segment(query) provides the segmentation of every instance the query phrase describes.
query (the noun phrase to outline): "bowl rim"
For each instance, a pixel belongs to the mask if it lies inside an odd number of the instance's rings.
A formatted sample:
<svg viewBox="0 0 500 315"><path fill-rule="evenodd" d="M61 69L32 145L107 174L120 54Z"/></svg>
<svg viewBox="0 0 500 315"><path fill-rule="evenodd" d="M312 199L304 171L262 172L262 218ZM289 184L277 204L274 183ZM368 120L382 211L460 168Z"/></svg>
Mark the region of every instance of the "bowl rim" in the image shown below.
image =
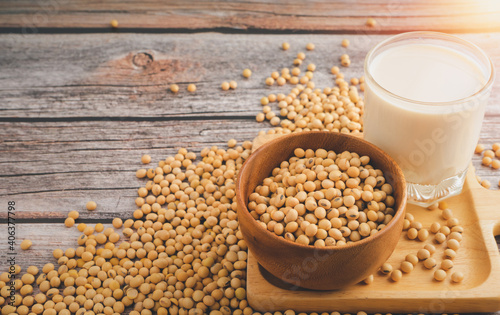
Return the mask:
<svg viewBox="0 0 500 315"><path fill-rule="evenodd" d="M258 231L266 233L280 245L286 245L298 249L318 250L322 252L331 252L344 251L359 247L376 240L380 238L395 226L397 221L404 215L407 198L407 192L405 179L402 171L397 163L384 151L375 145L361 138L346 134L323 131L305 131L281 136L277 138L265 143L252 153L239 170L237 178L235 191L237 200L238 208L243 205L243 211L239 211L238 216L241 214L250 220L252 226L256 227ZM240 186L243 171L250 161L256 158L259 153L277 144L286 138L297 137L313 136L318 134L328 134L335 137L343 137L350 141L357 141L369 146L386 156L395 167L396 177L401 178L403 186L401 200L392 219L382 230L359 241L346 244L341 246L317 247L311 244L307 245L301 244L287 240L283 237L279 236L264 228L251 216L247 206L247 202L243 200L243 192Z"/></svg>

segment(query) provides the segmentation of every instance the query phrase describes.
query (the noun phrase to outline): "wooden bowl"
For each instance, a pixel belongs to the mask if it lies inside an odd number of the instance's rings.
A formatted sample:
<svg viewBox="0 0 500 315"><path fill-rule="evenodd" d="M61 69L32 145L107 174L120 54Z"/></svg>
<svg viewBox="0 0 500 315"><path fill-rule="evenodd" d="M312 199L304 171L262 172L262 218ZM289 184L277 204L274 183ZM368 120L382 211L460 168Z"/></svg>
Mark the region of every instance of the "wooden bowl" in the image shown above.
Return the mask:
<svg viewBox="0 0 500 315"><path fill-rule="evenodd" d="M253 153L239 171L236 186L239 224L244 238L249 248L261 266L278 278L299 287L317 290L334 290L358 283L377 271L380 266L387 260L395 248L402 231L406 201L406 186L403 174L396 162L380 149L372 144L357 137L337 133L319 132L302 132L280 137L265 144ZM337 247L317 248L288 241L261 227L250 214L247 207L248 197L263 180L271 174L273 168L291 157L295 148L316 149L322 148L340 153L346 150L369 156L371 165L382 170L387 182L393 186L395 202L394 208L395 212L393 219L378 233L357 242Z"/></svg>

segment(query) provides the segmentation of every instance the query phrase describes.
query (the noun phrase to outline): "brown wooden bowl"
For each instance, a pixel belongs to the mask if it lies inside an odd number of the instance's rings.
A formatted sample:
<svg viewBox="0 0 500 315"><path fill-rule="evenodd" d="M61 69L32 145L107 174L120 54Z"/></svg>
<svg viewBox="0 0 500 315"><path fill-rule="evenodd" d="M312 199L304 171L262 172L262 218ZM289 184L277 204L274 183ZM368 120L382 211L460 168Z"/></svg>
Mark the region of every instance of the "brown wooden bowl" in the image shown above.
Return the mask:
<svg viewBox="0 0 500 315"><path fill-rule="evenodd" d="M374 273L389 257L395 248L402 231L406 201L406 186L402 172L394 160L376 146L357 137L337 133L319 132L301 132L283 136L265 144L253 153L239 171L236 186L239 224L244 238L249 248L261 266L278 278L299 287L318 290L333 290L358 283ZM393 186L395 202L394 208L395 212L393 219L379 232L365 239L339 247L317 248L313 246L299 244L286 240L263 228L257 222L250 214L247 207L248 197L263 180L271 174L273 168L291 157L295 148L316 149L322 148L340 153L346 150L371 157L370 164L383 171L387 182Z"/></svg>

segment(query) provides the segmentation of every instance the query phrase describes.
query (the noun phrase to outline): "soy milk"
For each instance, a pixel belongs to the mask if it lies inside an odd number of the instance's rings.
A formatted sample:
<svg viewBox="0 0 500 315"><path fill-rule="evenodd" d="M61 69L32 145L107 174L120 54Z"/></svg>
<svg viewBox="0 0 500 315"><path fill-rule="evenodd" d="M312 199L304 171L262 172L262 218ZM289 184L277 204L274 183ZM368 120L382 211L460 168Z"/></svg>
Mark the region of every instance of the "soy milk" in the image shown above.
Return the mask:
<svg viewBox="0 0 500 315"><path fill-rule="evenodd" d="M390 47L376 55L367 65L371 78L367 77L365 93L364 133L365 139L375 144L392 156L403 170L407 182L425 185L437 185L446 179L462 174L466 171L479 137L480 129L489 92L477 97L471 97L483 88L489 75L475 60L464 53L449 47L422 43L416 43Z"/></svg>

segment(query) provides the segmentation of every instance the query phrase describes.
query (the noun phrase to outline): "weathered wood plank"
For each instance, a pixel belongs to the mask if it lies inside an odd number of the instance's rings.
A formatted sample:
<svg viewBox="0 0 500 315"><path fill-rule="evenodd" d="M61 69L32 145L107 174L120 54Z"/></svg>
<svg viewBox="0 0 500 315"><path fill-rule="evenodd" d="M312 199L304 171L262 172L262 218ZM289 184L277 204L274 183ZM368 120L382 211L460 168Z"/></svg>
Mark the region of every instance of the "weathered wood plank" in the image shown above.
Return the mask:
<svg viewBox="0 0 500 315"><path fill-rule="evenodd" d="M54 0L41 2L30 0L16 1L10 0L0 2L0 28L13 28L28 33L38 32L41 28L108 29L111 19L117 19L121 28L146 30L151 29L186 30L213 29L283 31L358 32L374 33L379 32L397 32L415 30L436 30L458 32L500 31L500 7L495 1L484 1L460 0L431 2L421 0L380 2L373 0L339 1L334 2L314 1L303 2L297 0L264 2L243 0L239 1L152 1L133 1L125 2L117 1L97 2ZM370 28L365 25L368 17L375 17L378 22L378 27Z"/></svg>
<svg viewBox="0 0 500 315"><path fill-rule="evenodd" d="M258 131L272 127L266 123L259 123L252 120L235 120L199 121L133 122L78 122L0 123L5 139L2 144L2 154L0 158L1 176L6 177L35 174L67 173L89 171L95 172L114 171L119 172L136 170L130 166L138 163L142 154L148 153L157 161L169 154L173 154L182 147L198 151L205 147L215 145L225 145L229 139L234 138L241 141L250 140L257 136Z"/></svg>
<svg viewBox="0 0 500 315"><path fill-rule="evenodd" d="M53 250L59 248L64 250L71 247L76 248L77 244L76 240L81 233L75 227L71 228L67 228L62 224L43 224L20 224L16 226L17 251L15 257L16 263L21 266L23 274L28 266L34 265L41 269L47 263L52 263L57 266L57 260L52 255ZM7 228L5 224L0 224L0 252L2 253L0 261L0 273L4 272L8 270L8 263L5 252L8 253L7 240ZM32 240L33 244L29 250L24 251L19 248L19 244L24 239L28 239ZM500 251L500 237L497 237L497 241ZM105 228L112 226L110 224L104 224ZM490 314L500 314L500 312ZM484 315L488 313L482 313Z"/></svg>
<svg viewBox="0 0 500 315"><path fill-rule="evenodd" d="M340 43L343 37L273 36L242 36L211 34L183 35L143 35L129 34L97 35L55 35L0 37L0 51L3 71L0 80L0 96L3 100L1 105L3 117L87 117L106 116L173 117L183 115L207 116L254 115L260 110L260 98L268 93L289 91L291 87L267 87L264 82L271 72L286 66L290 67L298 51L305 51L306 42L313 39L317 46L316 50L308 54L307 62L314 62L318 67L314 81L325 86L333 84L329 69L338 62L337 58L343 52ZM362 61L368 48L360 36L358 45L353 37L350 50L353 66L345 71L348 76L362 76ZM154 60L143 67L134 62L134 56L142 52L148 53ZM221 91L220 86L222 81L236 79L239 85L236 91ZM168 91L168 86L175 82L180 83L181 90L176 96ZM247 67L253 70L251 79L244 79L241 75L242 70ZM187 83L195 83L198 91L193 94L186 92ZM285 39L293 45L289 51L281 51L280 46Z"/></svg>
<svg viewBox="0 0 500 315"><path fill-rule="evenodd" d="M347 52L351 57L352 67L342 69L347 78L362 76L364 57L371 47L388 36L376 35L229 35L206 33L201 34L164 35L152 34L119 34L12 36L0 34L0 65L2 69L0 77L0 118L5 121L11 118L48 118L95 119L99 117L139 117L151 119L172 119L178 117L208 117L231 116L248 117L256 114L260 109L260 98L268 93L289 92L291 85L267 87L264 82L271 72L290 66L298 51L305 51L306 42L316 43L316 50L307 53L307 58L301 68L305 69L310 62L317 65L313 80L319 88L334 85L330 69L334 65L338 65L340 55ZM464 34L460 36L480 45L490 56L500 72L500 33L487 34ZM488 109L488 115L500 115L500 80L496 80ZM239 85L236 91L222 91L219 86L223 81L235 79ZM167 90L172 82L180 83L181 91L176 95ZM241 75L242 70L247 67L253 70L251 79L244 79ZM196 83L197 93L187 93L186 88L188 83ZM347 50L339 45L343 38L350 38L351 44ZM281 50L280 46L283 41L289 42L292 47L287 51ZM153 59L136 57L139 53L147 53Z"/></svg>
<svg viewBox="0 0 500 315"><path fill-rule="evenodd" d="M137 189L143 182L135 178L135 170L143 165L138 161L143 153L151 154L154 162L174 152L180 147L187 147L196 151L208 145L223 145L228 139L251 140L259 130L269 128L269 124L260 124L249 118L260 110L259 99L270 91L286 91L290 88L268 88L263 85L263 78L271 71L290 64L293 57L309 41L316 42L317 49L307 55L317 66L324 60L336 62L342 35L329 42L327 36L226 36L211 34L182 36L188 39L176 43L213 48L219 53L215 46L225 45L229 42L244 47L228 51L227 55L209 55L212 64L197 84L200 94L183 93L175 103L164 90L167 84L154 83L150 90L147 81L140 81L148 72L139 72L135 77L119 72L121 66L106 66L117 55L128 55L130 47L146 47L154 42L158 50L170 42L157 35L145 35L145 46L136 35L127 34L98 37L88 41L95 46L85 47L86 35L77 36L73 39L66 35L42 36L28 40L20 36L9 43L7 54L1 54L0 96L3 103L13 102L11 110L2 106L0 148L0 204L5 205L8 200L16 200L19 217L39 224L22 224L18 227L19 239L26 237L35 240L32 251L20 252L18 260L23 267L32 264L40 265L52 261L51 252L54 248L74 246L78 232L74 229L65 229L61 222L69 210L81 210L81 221L96 223L99 219L106 223L116 216L128 218L135 209L134 201ZM481 142L489 146L498 140L500 129L500 110L496 99L499 89L497 82L481 134ZM251 80L240 83L240 89L223 95L219 88L221 72L227 74L224 80L233 79L232 73L240 75L243 60L255 60L256 70ZM346 70L347 77L362 74L361 62L370 44L363 41L386 38L384 36L350 37L352 44L351 58L356 65ZM497 65L500 56L493 51L498 42L497 34L465 35L487 49ZM79 83L67 84L73 79L82 80L91 78L102 63L102 81L121 82L117 88L108 83L101 86L80 88ZM481 166L476 155L474 164L480 176L490 180L496 190L500 172ZM330 83L329 65L317 70L316 78L319 85ZM277 46L284 40L291 42L296 51L281 52ZM84 207L87 200L96 200L99 205L95 212L88 212ZM135 85L140 91L141 99L131 102L128 97ZM57 46L77 47L66 57ZM19 93L15 102L1 93ZM27 118L26 122L8 122L15 117ZM100 58L97 67L90 62L94 55ZM191 67L188 75L197 75L198 67ZM190 48L184 47L176 58L180 58ZM0 221L6 217L5 209L0 209ZM0 224L0 235L5 235L5 225ZM49 91L54 81L58 91ZM48 55L58 56L59 60L49 59ZM204 60L202 50L196 57ZM217 44L212 46L205 43L212 40ZM200 116L207 117L199 120L190 120ZM125 121L115 121L120 115ZM4 265L0 265L0 271L5 271ZM279 53L288 54L284 59ZM168 120L177 117L183 120ZM331 57L333 44L335 53ZM17 72L11 71L17 66Z"/></svg>
<svg viewBox="0 0 500 315"><path fill-rule="evenodd" d="M0 158L0 175L2 183L0 187L0 199L4 204L9 200L14 200L19 204L18 217L30 220L42 218L52 219L61 221L70 210L82 210L82 217L111 219L118 213L125 213L129 215L135 210L134 202L136 189L145 183L135 177L135 170L144 167L139 158L146 153L151 155L155 163L169 155L175 154L179 147L185 147L198 153L202 148L214 145L225 147L228 140L234 138L239 141L252 140L260 130L269 129L270 125L266 123L258 123L253 120L235 120L197 121L135 122L54 122L22 123L0 123L5 139L2 143ZM489 147L495 142L500 141L500 116L486 117L481 136L481 142ZM480 156L474 155L474 165L479 176L490 181L493 189L498 189L497 184L500 178L500 170L495 170L481 165ZM99 205L98 212L90 213L85 210L85 203L89 200L95 200ZM0 218L6 219L6 211L0 211Z"/></svg>
<svg viewBox="0 0 500 315"><path fill-rule="evenodd" d="M253 120L236 120L196 121L136 122L88 122L0 123L4 139L1 146L0 163L0 201L14 200L18 205L18 217L27 219L40 218L63 219L70 210L82 210L82 217L93 217L85 209L85 203L89 200L95 200L100 205L96 215L100 218L112 218L119 212L131 213L135 210L134 201L137 195L136 190L145 182L134 177L136 170L143 167L154 167L158 161L176 153L179 148L184 147L198 153L202 148L214 145L225 147L228 140L235 137L241 143L245 140L251 140L257 135L258 131L268 129L271 125L258 123ZM152 156L153 162L149 165L143 165L139 158L146 153ZM0 209L0 218L6 218L6 212Z"/></svg>
<svg viewBox="0 0 500 315"><path fill-rule="evenodd" d="M6 224L0 224L0 252L2 253L0 261L0 273L8 271L8 261L7 257L14 257L16 262L22 269L22 273L25 274L27 266L34 265L40 268L47 263L52 263L57 266L57 261L52 255L53 250L59 248L64 250L71 247L76 249L77 245L77 239L81 234L76 227L68 228L61 224L40 224L16 224L15 234L16 238L15 255L7 255L7 253L12 252L9 247L7 240L8 235ZM20 250L20 244L24 239L28 239L32 241L32 247L28 250ZM106 224L105 227L111 226L110 224Z"/></svg>

